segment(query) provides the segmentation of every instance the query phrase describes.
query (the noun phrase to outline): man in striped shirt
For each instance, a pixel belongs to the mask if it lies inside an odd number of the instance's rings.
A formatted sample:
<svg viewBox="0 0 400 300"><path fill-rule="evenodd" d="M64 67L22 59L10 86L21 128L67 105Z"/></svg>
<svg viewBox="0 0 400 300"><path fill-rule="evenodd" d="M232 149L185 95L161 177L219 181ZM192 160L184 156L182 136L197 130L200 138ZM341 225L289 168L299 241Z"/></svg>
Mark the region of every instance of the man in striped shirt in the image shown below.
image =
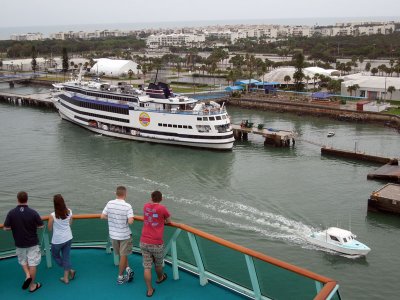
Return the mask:
<svg viewBox="0 0 400 300"><path fill-rule="evenodd" d="M117 284L121 284L132 281L134 274L133 270L129 266L128 257L132 252L133 245L132 240L132 234L129 225L133 224L134 218L132 206L125 201L127 194L126 188L123 186L117 186L116 193L117 199L109 201L103 211L101 217L103 219L108 219L109 234L112 241L112 245L115 253L120 256L119 267L119 275L117 280ZM127 274L124 274L125 270Z"/></svg>

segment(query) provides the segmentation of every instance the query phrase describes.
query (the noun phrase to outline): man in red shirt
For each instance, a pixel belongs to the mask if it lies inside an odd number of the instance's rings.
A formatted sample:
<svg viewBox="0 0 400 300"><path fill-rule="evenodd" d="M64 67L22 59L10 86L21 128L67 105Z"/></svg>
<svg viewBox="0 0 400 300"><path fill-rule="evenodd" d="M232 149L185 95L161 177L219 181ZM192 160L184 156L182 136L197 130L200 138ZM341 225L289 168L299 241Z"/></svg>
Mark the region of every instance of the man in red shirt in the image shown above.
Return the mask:
<svg viewBox="0 0 400 300"><path fill-rule="evenodd" d="M164 243L163 241L164 225L171 222L169 213L166 207L160 204L162 200L162 194L158 191L154 191L151 195L151 202L144 204L144 223L140 242L140 246L143 258L144 276L147 288L146 296L149 297L153 296L155 290L152 286L152 278L151 271L153 260L155 265L155 269L157 274L157 284L161 283L167 279L167 275L163 271L163 263Z"/></svg>

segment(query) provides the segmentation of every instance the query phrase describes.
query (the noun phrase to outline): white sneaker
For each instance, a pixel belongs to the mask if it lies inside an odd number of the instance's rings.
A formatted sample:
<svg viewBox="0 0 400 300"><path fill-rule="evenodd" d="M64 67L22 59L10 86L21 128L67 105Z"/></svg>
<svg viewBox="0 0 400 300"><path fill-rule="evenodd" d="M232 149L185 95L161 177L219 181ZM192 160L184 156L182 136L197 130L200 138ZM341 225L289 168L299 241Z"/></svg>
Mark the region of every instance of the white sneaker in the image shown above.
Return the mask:
<svg viewBox="0 0 400 300"><path fill-rule="evenodd" d="M129 281L129 277L126 275L122 275L124 276L118 276L117 283L119 284L123 284Z"/></svg>
<svg viewBox="0 0 400 300"><path fill-rule="evenodd" d="M127 267L126 270L127 275L126 275L128 278L128 282L131 282L133 280L134 276L134 271L129 267Z"/></svg>

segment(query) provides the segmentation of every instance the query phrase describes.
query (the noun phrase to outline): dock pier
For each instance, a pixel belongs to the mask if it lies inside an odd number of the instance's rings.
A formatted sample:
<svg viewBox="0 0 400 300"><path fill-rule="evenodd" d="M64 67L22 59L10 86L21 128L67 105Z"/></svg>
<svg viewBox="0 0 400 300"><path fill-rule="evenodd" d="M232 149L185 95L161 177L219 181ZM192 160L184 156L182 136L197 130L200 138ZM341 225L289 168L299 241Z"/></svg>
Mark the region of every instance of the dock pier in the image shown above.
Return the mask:
<svg viewBox="0 0 400 300"><path fill-rule="evenodd" d="M248 141L248 134L255 134L263 136L265 138L264 145L271 145L277 147L288 147L292 144L294 147L295 143L295 136L294 132L290 131L280 130L269 128L269 129L250 127L251 128L241 126L241 125L232 124L232 127L235 140L239 140Z"/></svg>
<svg viewBox="0 0 400 300"><path fill-rule="evenodd" d="M368 211L380 211L398 214L400 214L400 185L398 184L389 183L384 186L376 191L373 192L368 200Z"/></svg>
<svg viewBox="0 0 400 300"><path fill-rule="evenodd" d="M19 105L37 106L46 107L54 107L53 103L51 100L51 96L49 93L31 94L25 95L17 94L6 92L0 92L0 102L5 102L10 104Z"/></svg>

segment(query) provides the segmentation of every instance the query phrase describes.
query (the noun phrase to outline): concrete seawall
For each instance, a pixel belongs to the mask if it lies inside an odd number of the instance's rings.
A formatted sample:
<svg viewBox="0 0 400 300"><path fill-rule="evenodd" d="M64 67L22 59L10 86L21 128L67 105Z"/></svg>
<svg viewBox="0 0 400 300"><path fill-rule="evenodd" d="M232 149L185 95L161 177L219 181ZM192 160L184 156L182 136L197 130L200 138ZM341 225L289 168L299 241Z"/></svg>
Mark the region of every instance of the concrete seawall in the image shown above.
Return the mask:
<svg viewBox="0 0 400 300"><path fill-rule="evenodd" d="M324 155L337 157L355 160L357 160L375 163L380 164L386 164L390 163L394 161L394 159L385 157L370 155L363 153L338 149L323 147L321 149L321 154Z"/></svg>
<svg viewBox="0 0 400 300"><path fill-rule="evenodd" d="M373 122L396 128L400 130L400 118L397 116L388 114L369 112L362 112L351 110L347 110L333 107L303 103L296 103L288 101L244 98L229 98L228 105L251 109L275 111L278 112L291 112L303 115L310 115L320 117L328 117L339 120L361 122Z"/></svg>

